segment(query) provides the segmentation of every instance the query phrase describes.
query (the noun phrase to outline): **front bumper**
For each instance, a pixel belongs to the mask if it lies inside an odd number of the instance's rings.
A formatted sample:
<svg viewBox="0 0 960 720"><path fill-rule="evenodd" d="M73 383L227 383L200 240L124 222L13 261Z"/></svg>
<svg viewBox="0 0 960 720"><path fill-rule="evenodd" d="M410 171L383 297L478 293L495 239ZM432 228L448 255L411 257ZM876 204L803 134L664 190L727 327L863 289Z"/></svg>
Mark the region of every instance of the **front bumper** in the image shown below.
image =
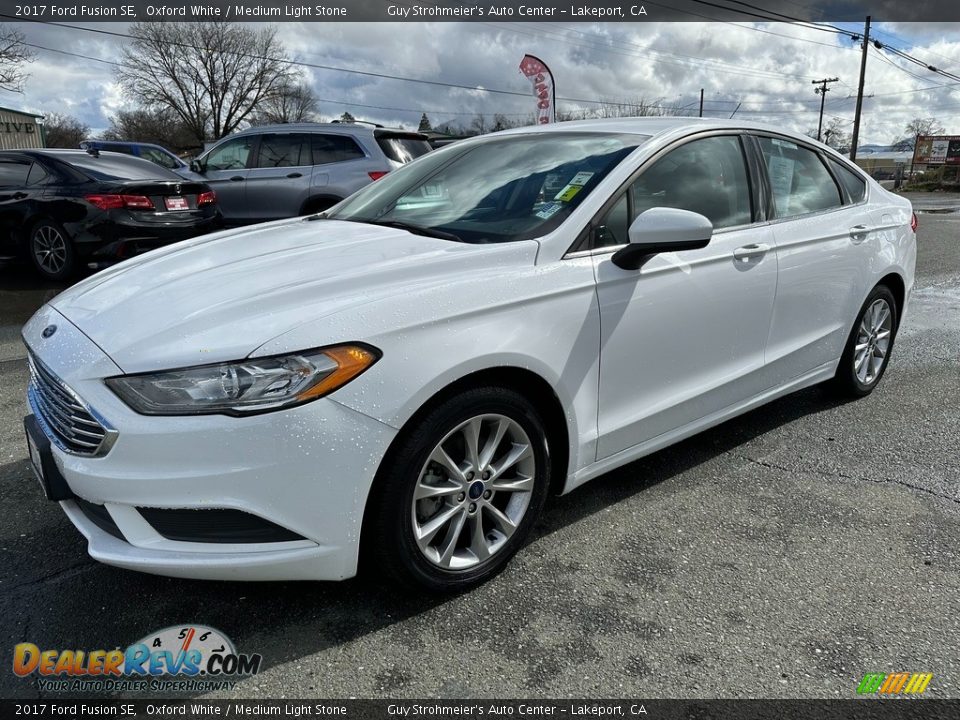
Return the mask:
<svg viewBox="0 0 960 720"><path fill-rule="evenodd" d="M52 446L53 460L72 492L81 500L103 507L123 537L119 539L92 520L76 500L61 501L61 507L88 541L88 552L95 560L125 568L178 577L242 580L339 580L355 575L364 506L376 469L396 431L388 426L326 398L288 410L241 418L214 415L186 417L148 417L135 414L104 385L102 378L122 372L95 344L52 308L46 305L29 322L22 332L29 350L118 432L114 444L103 457L80 456ZM144 508L242 511L297 534L299 539L270 542L191 542L164 537L140 512ZM42 329L55 323L58 331L48 339L41 338Z"/></svg>

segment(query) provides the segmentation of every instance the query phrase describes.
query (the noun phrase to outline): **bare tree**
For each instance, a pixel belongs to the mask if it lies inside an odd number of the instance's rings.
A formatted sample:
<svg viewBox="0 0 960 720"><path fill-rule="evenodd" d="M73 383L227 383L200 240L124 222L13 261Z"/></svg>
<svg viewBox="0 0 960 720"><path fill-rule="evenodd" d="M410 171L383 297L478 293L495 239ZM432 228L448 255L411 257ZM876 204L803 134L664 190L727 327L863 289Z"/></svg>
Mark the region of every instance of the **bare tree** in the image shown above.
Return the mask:
<svg viewBox="0 0 960 720"><path fill-rule="evenodd" d="M313 121L319 112L319 105L313 90L304 82L295 82L291 81L281 88L276 94L262 102L257 107L253 114L251 122L255 125L291 123Z"/></svg>
<svg viewBox="0 0 960 720"><path fill-rule="evenodd" d="M35 56L24 44L24 36L20 31L5 25L0 25L0 89L16 92L22 92L22 87L27 75L23 70L24 64L31 62Z"/></svg>
<svg viewBox="0 0 960 720"><path fill-rule="evenodd" d="M894 145L894 149L902 151L913 150L915 145L917 136L939 135L945 132L943 125L934 117L925 118L917 117L910 121L905 127L904 134Z"/></svg>
<svg viewBox="0 0 960 720"><path fill-rule="evenodd" d="M133 39L124 49L122 65L117 77L125 90L145 108L168 108L177 113L198 143L218 139L230 133L246 120L260 103L270 100L288 86L295 74L285 59L284 50L272 28L253 29L240 25L218 22L174 23L162 22L141 22L133 25L129 33Z"/></svg>
<svg viewBox="0 0 960 720"><path fill-rule="evenodd" d="M851 134L847 129L850 124L850 122L837 117L832 117L824 128L821 135L823 143L842 153L848 152L852 138ZM805 132L806 136L816 139L818 135L818 128L812 128Z"/></svg>
<svg viewBox="0 0 960 720"><path fill-rule="evenodd" d="M78 148L81 141L87 137L90 131L89 127L73 116L59 113L50 113L44 117L44 132L46 146L52 148Z"/></svg>
<svg viewBox="0 0 960 720"><path fill-rule="evenodd" d="M180 116L170 108L159 108L149 109L140 108L132 110L121 110L110 119L110 127L101 134L104 140L143 142L158 144L177 152L202 148Z"/></svg>

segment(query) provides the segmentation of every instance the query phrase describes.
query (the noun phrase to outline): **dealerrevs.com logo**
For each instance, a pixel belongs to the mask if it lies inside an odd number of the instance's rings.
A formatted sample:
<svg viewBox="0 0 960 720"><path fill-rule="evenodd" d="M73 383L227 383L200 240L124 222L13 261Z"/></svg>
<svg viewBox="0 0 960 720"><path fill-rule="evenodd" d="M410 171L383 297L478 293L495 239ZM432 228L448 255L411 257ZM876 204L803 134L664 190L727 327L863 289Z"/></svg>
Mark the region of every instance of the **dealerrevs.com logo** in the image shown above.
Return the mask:
<svg viewBox="0 0 960 720"><path fill-rule="evenodd" d="M99 692L122 691L208 691L220 689L233 689L238 679L256 674L261 670L262 658L261 654L242 654L237 652L231 640L214 628L197 625L172 626L146 636L123 650L42 649L29 641L14 646L13 672L21 677L37 676L38 689L46 691L86 691Z"/></svg>

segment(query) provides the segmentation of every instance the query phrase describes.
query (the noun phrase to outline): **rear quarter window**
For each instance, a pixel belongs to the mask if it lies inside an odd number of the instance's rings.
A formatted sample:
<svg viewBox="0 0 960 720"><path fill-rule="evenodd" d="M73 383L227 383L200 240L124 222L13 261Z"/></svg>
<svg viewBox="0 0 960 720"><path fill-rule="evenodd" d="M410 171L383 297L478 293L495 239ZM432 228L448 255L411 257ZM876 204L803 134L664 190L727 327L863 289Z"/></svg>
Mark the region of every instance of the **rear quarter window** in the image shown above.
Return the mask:
<svg viewBox="0 0 960 720"><path fill-rule="evenodd" d="M420 156L430 152L432 148L428 142L420 137L388 134L377 134L376 139L380 148L388 158L396 162L407 163Z"/></svg>
<svg viewBox="0 0 960 720"><path fill-rule="evenodd" d="M851 203L855 204L862 201L866 194L866 181L857 173L830 157L828 161L846 192L849 198Z"/></svg>

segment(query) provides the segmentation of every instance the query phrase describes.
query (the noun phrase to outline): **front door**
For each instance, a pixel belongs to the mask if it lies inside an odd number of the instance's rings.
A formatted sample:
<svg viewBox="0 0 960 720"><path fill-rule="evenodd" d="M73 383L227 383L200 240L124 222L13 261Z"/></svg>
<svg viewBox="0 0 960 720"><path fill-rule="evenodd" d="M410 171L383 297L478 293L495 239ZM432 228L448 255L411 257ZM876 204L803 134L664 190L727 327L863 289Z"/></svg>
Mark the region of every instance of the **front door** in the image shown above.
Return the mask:
<svg viewBox="0 0 960 720"><path fill-rule="evenodd" d="M247 178L250 171L248 168L255 139L251 136L243 136L226 141L213 148L204 160L204 173L199 177L215 191L220 210L226 222L250 222L254 217L247 204Z"/></svg>
<svg viewBox="0 0 960 720"><path fill-rule="evenodd" d="M609 210L598 232L600 244L615 247L626 243L629 223L644 210L657 206L681 208L705 215L714 225L714 235L706 248L654 256L639 270L624 270L613 264L610 253L594 255L601 324L598 460L643 443L741 402L766 390L763 378L764 354L776 288L778 262L770 228L755 222L754 201L741 139L736 135L719 135L693 140L667 153L646 169Z"/></svg>
<svg viewBox="0 0 960 720"><path fill-rule="evenodd" d="M279 133L261 135L256 161L247 178L247 203L251 214L258 220L270 220L298 216L309 195L313 167L310 135L291 133Z"/></svg>

